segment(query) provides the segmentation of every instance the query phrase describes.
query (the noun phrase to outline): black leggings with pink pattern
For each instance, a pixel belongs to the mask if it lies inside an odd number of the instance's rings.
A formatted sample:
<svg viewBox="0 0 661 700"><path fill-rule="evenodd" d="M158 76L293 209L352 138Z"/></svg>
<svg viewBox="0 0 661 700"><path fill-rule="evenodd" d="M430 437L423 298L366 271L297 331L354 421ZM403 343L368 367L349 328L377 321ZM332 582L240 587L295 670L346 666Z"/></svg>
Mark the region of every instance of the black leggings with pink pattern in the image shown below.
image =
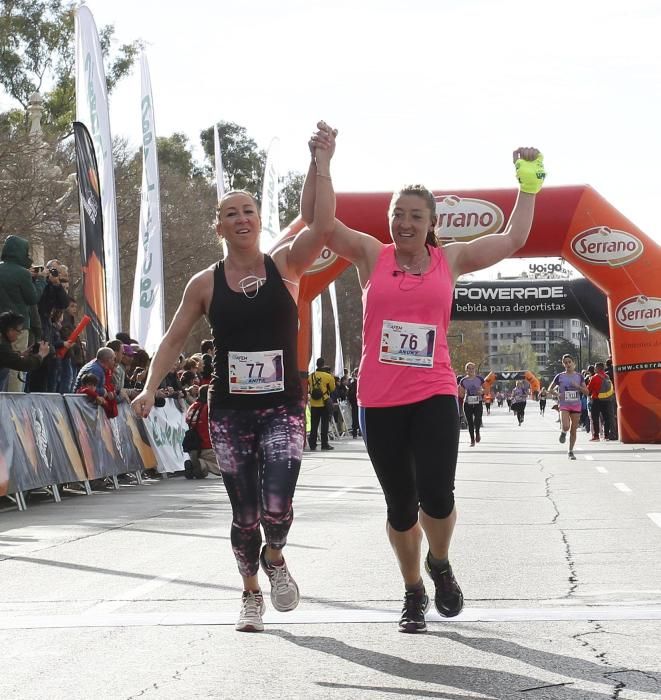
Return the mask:
<svg viewBox="0 0 661 700"><path fill-rule="evenodd" d="M280 549L285 546L293 518L292 501L300 469L305 436L304 406L296 404L260 410L230 409L214 409L209 419L209 430L212 444L233 511L233 520L231 528L231 542L241 576L254 576L258 571L260 550L262 542L261 525L266 542L271 548Z"/></svg>

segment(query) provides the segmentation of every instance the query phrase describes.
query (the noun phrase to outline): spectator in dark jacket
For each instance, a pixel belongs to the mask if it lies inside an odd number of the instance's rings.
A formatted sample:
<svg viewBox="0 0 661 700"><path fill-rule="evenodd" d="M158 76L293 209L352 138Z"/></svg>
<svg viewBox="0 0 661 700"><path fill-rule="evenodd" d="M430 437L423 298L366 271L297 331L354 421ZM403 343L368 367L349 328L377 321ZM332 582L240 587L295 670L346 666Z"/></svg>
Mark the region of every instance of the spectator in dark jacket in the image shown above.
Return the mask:
<svg viewBox="0 0 661 700"><path fill-rule="evenodd" d="M30 271L32 261L29 255L29 244L27 240L10 234L5 241L0 256L0 313L10 311L23 316L23 328L13 344L13 350L21 353L28 349L31 321L38 326L39 322L35 309L38 299L38 295ZM16 372L10 372L8 378L7 389L12 392L23 391L23 386ZM36 340L41 340L41 328L33 328Z"/></svg>
<svg viewBox="0 0 661 700"><path fill-rule="evenodd" d="M45 356L49 353L48 343L40 342L36 353L19 353L12 349L13 343L23 330L24 318L19 314L9 311L0 314L0 392L7 391L7 385L10 369L24 372L37 369Z"/></svg>

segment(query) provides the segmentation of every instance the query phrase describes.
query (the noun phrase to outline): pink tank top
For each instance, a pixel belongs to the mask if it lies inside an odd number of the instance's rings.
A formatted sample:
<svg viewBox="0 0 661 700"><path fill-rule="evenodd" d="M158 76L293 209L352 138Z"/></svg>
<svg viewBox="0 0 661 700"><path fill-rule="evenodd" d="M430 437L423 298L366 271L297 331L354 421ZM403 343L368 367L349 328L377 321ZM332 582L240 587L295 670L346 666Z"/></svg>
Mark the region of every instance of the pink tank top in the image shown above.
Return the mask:
<svg viewBox="0 0 661 700"><path fill-rule="evenodd" d="M384 407L410 404L441 394L457 396L456 375L451 366L447 340L447 330L450 318L454 285L449 267L441 249L428 247L432 261L427 272L419 276L401 271L395 260L395 245L384 245L363 292L363 347L359 373L357 397L359 405L366 407Z"/></svg>

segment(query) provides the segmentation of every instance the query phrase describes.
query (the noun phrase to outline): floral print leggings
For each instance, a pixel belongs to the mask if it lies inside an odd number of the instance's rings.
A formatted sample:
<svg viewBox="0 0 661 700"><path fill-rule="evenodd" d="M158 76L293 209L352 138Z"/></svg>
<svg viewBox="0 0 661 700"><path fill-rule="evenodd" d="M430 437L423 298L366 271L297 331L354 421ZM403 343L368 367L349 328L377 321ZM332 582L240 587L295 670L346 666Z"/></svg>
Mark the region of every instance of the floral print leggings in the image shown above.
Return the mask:
<svg viewBox="0 0 661 700"><path fill-rule="evenodd" d="M305 434L304 406L296 404L257 410L235 409L216 409L210 414L209 429L212 444L233 511L233 520L231 528L231 542L241 576L253 576L258 572L260 550L262 542L261 525L267 545L275 549L280 549L285 546L293 518L292 502L301 464Z"/></svg>

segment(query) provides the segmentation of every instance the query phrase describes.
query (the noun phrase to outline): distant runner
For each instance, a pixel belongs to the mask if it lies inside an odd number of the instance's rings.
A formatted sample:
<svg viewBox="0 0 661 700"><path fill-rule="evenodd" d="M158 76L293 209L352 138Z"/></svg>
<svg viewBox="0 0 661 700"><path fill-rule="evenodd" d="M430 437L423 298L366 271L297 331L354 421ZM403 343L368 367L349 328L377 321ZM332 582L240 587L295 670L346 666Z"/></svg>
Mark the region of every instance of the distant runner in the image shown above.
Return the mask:
<svg viewBox="0 0 661 700"><path fill-rule="evenodd" d="M480 430L482 426L483 408L483 391L484 378L476 374L476 367L474 363L468 362L465 366L466 375L459 382L459 396L463 401L463 407L471 441L470 446L475 447L476 442L480 442L481 438L480 434Z"/></svg>
<svg viewBox="0 0 661 700"><path fill-rule="evenodd" d="M528 392L522 380L518 380L512 392L511 401L511 408L516 414L519 426L523 424Z"/></svg>
<svg viewBox="0 0 661 700"><path fill-rule="evenodd" d="M549 391L554 393L558 398L561 423L560 443L566 443L567 432L570 432L570 438L568 456L572 461L576 459L573 450L575 445L577 429L580 419L582 409L581 402L581 394L587 395L588 391L586 386L584 376L575 370L575 363L571 355L565 354L561 360L566 370L556 375L549 387Z"/></svg>

